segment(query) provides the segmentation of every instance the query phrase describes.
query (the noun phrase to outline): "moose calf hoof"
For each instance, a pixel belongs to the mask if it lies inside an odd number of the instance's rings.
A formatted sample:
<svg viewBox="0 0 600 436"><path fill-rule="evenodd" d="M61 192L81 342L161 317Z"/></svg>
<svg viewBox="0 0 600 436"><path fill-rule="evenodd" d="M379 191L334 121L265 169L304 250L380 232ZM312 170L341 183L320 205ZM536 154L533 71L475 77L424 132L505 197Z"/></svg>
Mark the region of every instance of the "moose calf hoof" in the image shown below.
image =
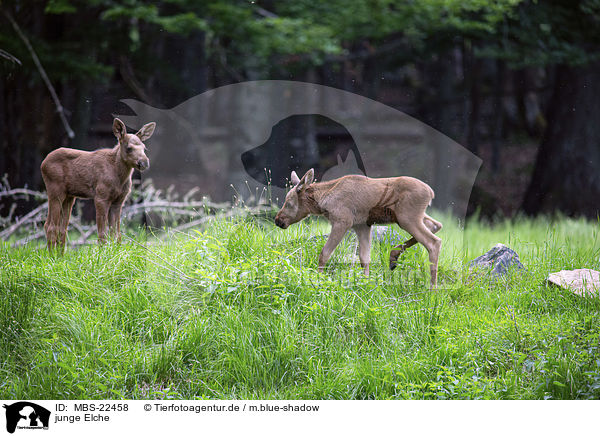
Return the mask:
<svg viewBox="0 0 600 436"><path fill-rule="evenodd" d="M397 264L397 259L390 259L389 267L392 271L396 268Z"/></svg>

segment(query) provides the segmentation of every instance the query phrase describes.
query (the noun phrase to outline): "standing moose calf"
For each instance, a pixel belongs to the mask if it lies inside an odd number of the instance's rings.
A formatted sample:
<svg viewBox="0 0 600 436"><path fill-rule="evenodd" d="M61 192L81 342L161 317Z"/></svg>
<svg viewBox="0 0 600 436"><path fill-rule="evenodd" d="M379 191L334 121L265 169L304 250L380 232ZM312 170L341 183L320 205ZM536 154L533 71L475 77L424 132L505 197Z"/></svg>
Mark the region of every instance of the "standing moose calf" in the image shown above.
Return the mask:
<svg viewBox="0 0 600 436"><path fill-rule="evenodd" d="M356 232L359 244L359 259L366 275L369 274L371 239L371 225L376 224L387 224L396 223L413 236L390 252L390 269L394 269L399 255L405 250L418 242L425 246L429 254L432 290L437 284L437 271L438 259L441 247L441 239L434 235L443 225L427 215L425 211L434 197L434 192L428 185L417 179L409 177L371 178L360 175L348 175L328 182L314 183L314 170L310 169L300 180L294 171L291 175L293 187L287 194L284 205L275 218L276 225L283 229L301 220L310 214L326 216L332 226L331 233L321 252L319 259L319 271L322 272L332 253L350 227Z"/></svg>
<svg viewBox="0 0 600 436"><path fill-rule="evenodd" d="M116 236L120 242L120 216L123 203L130 192L132 183L131 179L134 168L144 172L149 166L149 160L145 153L145 146L143 142L152 136L156 125L153 121L145 125L135 134L127 134L125 124L116 117L113 124L113 132L118 140L117 145L111 149L101 149L91 152L67 148L60 148L49 153L41 165L42 177L46 186L48 198L48 217L44 226L49 250L58 246L64 250L67 228L75 198L94 199L99 241L105 242L107 222L112 236Z"/></svg>

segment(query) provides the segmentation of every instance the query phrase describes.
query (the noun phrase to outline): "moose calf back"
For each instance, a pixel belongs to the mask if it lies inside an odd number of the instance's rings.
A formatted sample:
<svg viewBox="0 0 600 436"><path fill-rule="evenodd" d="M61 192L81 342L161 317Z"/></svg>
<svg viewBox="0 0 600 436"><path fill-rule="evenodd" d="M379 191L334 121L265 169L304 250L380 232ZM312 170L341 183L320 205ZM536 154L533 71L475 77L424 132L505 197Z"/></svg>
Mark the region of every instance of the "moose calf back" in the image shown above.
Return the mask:
<svg viewBox="0 0 600 436"><path fill-rule="evenodd" d="M312 184L306 193L320 199L317 203L323 211L325 216L334 218L342 213L351 213L352 224L366 224L370 226L374 224L390 224L412 218L416 219L418 214L422 216L434 197L434 192L427 184L415 178L405 176L388 178L370 178L358 175L348 175L332 181Z"/></svg>

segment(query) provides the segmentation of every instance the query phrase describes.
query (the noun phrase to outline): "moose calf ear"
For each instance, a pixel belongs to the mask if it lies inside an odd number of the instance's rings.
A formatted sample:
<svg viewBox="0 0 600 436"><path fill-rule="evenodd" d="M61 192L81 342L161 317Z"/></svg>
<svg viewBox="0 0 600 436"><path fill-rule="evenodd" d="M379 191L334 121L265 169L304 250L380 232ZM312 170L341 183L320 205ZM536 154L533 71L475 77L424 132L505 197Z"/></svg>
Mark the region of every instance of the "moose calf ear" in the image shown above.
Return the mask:
<svg viewBox="0 0 600 436"><path fill-rule="evenodd" d="M314 180L314 169L312 168L308 170L300 181L297 187L298 191L302 191L308 187Z"/></svg>
<svg viewBox="0 0 600 436"><path fill-rule="evenodd" d="M115 118L113 124L113 134L119 139L125 137L126 133L126 128L124 124L119 118Z"/></svg>
<svg viewBox="0 0 600 436"><path fill-rule="evenodd" d="M291 181L294 186L299 184L300 182L300 180L295 171L292 171L291 176Z"/></svg>
<svg viewBox="0 0 600 436"><path fill-rule="evenodd" d="M143 126L136 134L141 141L143 142L150 138L153 134L156 124L154 121Z"/></svg>
<svg viewBox="0 0 600 436"><path fill-rule="evenodd" d="M314 168L310 168L303 177L304 180L305 178L305 184L308 185L312 184L314 180Z"/></svg>

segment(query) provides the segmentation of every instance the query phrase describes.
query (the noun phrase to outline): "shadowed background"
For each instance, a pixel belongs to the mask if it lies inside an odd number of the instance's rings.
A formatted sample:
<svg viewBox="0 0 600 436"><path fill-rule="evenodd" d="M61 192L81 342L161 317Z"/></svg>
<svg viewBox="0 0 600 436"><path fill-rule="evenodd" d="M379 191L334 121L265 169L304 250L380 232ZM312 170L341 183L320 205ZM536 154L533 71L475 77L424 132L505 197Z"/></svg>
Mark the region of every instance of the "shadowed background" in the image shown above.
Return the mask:
<svg viewBox="0 0 600 436"><path fill-rule="evenodd" d="M598 73L600 6L594 0L486 1L427 0L413 4L399 1L310 2L216 1L208 4L189 1L148 3L134 0L122 6L111 1L52 0L48 1L15 0L1 2L0 13L0 172L12 187L42 188L39 165L45 155L60 145L90 150L116 143L110 131L113 114L139 114L119 102L129 98L168 111L204 91L250 80L295 80L329 86L373 99L425 122L483 159L468 210L488 217L561 212L568 215L597 216L600 193L600 107ZM337 144L352 142L337 124L323 125L318 118L290 119L273 130L274 138L288 136L286 156L299 156L301 151L319 150L318 167L324 169L337 160ZM160 163L175 169L190 167L201 177L231 158L225 148L213 147L211 152L190 157L183 140L181 152L161 157ZM231 102L218 102L173 135L171 143L198 133L218 144L222 137L222 127L210 123L211 113L222 113ZM369 127L380 131L375 139L402 132L402 127L383 119L373 119ZM260 179L261 156L244 154L249 179ZM258 114L265 110L264 101L255 99L240 111ZM34 206L26 200L18 202L21 215ZM7 214L10 200L4 198L0 204L0 214ZM239 145L243 154L263 143ZM218 183L228 177L214 177L205 183ZM322 133L334 125L337 134ZM235 123L226 127L235 134Z"/></svg>

